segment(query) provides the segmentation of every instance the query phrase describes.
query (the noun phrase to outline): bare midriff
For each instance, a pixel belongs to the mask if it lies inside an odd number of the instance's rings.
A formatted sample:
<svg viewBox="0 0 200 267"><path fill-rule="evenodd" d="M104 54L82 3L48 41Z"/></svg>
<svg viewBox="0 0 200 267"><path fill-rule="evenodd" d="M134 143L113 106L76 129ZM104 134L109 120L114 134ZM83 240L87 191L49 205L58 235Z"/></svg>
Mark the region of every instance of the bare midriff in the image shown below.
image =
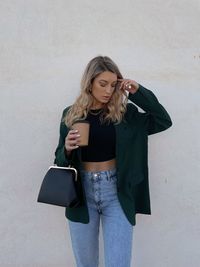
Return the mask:
<svg viewBox="0 0 200 267"><path fill-rule="evenodd" d="M82 162L82 163L84 170L89 171L93 171L95 172L109 170L114 169L116 166L116 160L115 158L107 161L99 162Z"/></svg>

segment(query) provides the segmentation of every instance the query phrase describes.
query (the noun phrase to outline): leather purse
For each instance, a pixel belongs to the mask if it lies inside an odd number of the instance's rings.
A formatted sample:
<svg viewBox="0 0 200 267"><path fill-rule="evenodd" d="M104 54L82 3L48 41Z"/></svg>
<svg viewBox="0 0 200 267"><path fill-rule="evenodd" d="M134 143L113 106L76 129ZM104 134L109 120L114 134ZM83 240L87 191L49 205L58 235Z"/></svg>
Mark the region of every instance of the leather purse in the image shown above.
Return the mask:
<svg viewBox="0 0 200 267"><path fill-rule="evenodd" d="M68 207L72 208L78 206L80 202L80 196L78 188L78 181L77 170L74 168L69 166L69 167L50 166L46 174L43 179L39 192L38 196L37 201L42 203L55 205L64 207Z"/></svg>

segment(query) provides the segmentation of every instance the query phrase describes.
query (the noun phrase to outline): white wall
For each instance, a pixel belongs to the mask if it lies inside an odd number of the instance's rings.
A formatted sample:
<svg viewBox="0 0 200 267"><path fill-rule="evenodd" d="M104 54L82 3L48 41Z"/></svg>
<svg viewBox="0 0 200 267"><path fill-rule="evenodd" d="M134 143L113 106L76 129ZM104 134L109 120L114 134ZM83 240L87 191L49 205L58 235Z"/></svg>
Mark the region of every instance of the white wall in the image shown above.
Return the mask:
<svg viewBox="0 0 200 267"><path fill-rule="evenodd" d="M0 205L1 220L0 225L0 266L25 267L53 267L75 266L70 240L67 221L64 215L64 208L37 203L36 199L43 176L54 158L54 153L58 140L58 129L62 110L74 101L79 91L80 78L87 63L92 57L100 54L110 56L119 65L124 77L134 79L153 91L172 117L173 127L149 138L149 162L152 212L151 216L137 215L137 224L135 228L132 267L199 267L200 205L199 197L200 189L200 144L199 140L200 92L199 88L200 60L200 36L199 32L200 18L200 0L152 1L138 0L110 1L24 0L0 1L0 76L0 114L1 118L0 145L1 166ZM101 237L101 263L99 267L103 266L103 246Z"/></svg>

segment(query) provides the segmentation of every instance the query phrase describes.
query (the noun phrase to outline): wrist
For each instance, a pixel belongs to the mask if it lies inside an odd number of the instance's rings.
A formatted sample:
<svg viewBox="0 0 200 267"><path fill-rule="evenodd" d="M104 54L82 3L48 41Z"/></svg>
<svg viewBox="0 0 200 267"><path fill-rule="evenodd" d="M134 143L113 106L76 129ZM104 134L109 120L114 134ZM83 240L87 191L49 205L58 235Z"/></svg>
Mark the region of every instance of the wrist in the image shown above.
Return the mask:
<svg viewBox="0 0 200 267"><path fill-rule="evenodd" d="M134 87L130 92L132 94L138 93L137 92L139 89L140 85L137 83Z"/></svg>
<svg viewBox="0 0 200 267"><path fill-rule="evenodd" d="M65 146L64 148L64 151L66 156L69 157L71 153L71 150L67 150Z"/></svg>

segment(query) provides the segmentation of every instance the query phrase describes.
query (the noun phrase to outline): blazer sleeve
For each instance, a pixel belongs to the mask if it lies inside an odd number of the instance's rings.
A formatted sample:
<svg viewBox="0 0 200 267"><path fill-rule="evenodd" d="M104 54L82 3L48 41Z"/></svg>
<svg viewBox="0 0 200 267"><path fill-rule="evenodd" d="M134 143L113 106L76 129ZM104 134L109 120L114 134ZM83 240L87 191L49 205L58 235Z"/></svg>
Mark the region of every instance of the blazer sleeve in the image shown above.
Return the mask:
<svg viewBox="0 0 200 267"><path fill-rule="evenodd" d="M129 94L128 98L134 103L145 111L145 113L140 113L141 116L146 119L147 123L147 127L148 133L149 135L157 133L163 131L172 126L172 121L168 113L165 108L161 105L156 97L151 90L148 89L139 84L139 87L135 94L129 93Z"/></svg>
<svg viewBox="0 0 200 267"><path fill-rule="evenodd" d="M55 163L58 167L59 166L65 167L71 164L71 157L67 156L67 152L65 148L65 138L67 135L69 131L69 129L62 120L64 117L68 109L67 107L63 112L62 115L59 130L60 134L59 135L59 141L56 149L54 155L55 153L54 165Z"/></svg>

